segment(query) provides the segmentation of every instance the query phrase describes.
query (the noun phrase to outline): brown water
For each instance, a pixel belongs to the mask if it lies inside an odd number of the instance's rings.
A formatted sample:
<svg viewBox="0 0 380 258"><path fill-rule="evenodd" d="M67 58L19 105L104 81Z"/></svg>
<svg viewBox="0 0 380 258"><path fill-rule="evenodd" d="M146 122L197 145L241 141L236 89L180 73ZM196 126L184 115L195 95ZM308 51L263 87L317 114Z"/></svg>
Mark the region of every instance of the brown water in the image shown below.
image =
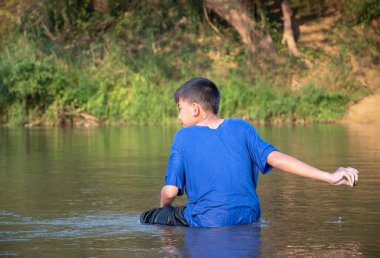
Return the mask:
<svg viewBox="0 0 380 258"><path fill-rule="evenodd" d="M320 257L374 257L380 254L380 143L379 126L341 125L315 125L305 126L257 127L263 138L271 142L281 150L323 169L332 171L339 166L352 166L360 171L359 185L355 188L331 186L324 183L301 178L275 170L267 175L260 177L258 191L262 204L262 219L260 223L248 225L215 229L197 229L142 225L138 221L139 212L159 205L159 194L163 181L171 142L176 128L149 127L107 128L86 130L72 129L0 129L0 256L31 257L221 257L292 257L297 256ZM182 199L176 204L184 204L186 200Z"/></svg>

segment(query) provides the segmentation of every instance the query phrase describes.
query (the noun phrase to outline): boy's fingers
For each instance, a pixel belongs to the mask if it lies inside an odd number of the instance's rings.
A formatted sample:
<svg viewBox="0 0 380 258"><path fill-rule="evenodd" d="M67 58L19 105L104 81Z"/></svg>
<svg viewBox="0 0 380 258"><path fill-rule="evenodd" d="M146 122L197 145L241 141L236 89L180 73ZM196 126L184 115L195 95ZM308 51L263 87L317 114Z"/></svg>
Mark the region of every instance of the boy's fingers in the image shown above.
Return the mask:
<svg viewBox="0 0 380 258"><path fill-rule="evenodd" d="M360 172L355 169L350 167L346 168L351 171L353 173L354 177L354 187L357 183L358 179L358 173Z"/></svg>
<svg viewBox="0 0 380 258"><path fill-rule="evenodd" d="M353 186L354 181L353 176L353 174L349 171L347 171L347 176L349 180L349 185L352 186Z"/></svg>
<svg viewBox="0 0 380 258"><path fill-rule="evenodd" d="M359 174L358 176L359 172L359 171L353 168L352 168L355 172L355 180L358 181L358 180Z"/></svg>
<svg viewBox="0 0 380 258"><path fill-rule="evenodd" d="M344 168L345 167L340 167L337 171L341 172L341 178L333 184L340 184L342 183L351 186L356 186L358 181L358 174L359 172L355 169L350 167ZM340 183L338 182L342 180L344 181Z"/></svg>
<svg viewBox="0 0 380 258"><path fill-rule="evenodd" d="M346 168L357 175L357 174L360 172L355 169L355 168L349 167Z"/></svg>
<svg viewBox="0 0 380 258"><path fill-rule="evenodd" d="M354 180L355 175L354 175L355 173L351 170L349 168L345 168L344 171L344 176L346 179L348 185L352 187L354 185L355 179Z"/></svg>
<svg viewBox="0 0 380 258"><path fill-rule="evenodd" d="M359 173L359 171L354 168L350 167L347 167L350 169L356 172L357 173Z"/></svg>

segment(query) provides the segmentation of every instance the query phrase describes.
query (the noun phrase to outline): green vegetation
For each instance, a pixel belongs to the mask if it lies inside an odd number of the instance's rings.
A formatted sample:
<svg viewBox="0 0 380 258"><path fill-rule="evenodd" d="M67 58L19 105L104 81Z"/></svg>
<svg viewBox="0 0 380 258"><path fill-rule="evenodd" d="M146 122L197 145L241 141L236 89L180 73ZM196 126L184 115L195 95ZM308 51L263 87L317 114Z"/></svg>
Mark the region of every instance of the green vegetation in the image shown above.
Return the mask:
<svg viewBox="0 0 380 258"><path fill-rule="evenodd" d="M344 39L337 55L301 46L301 50L314 64L313 68L308 67L302 58L296 58L289 55L286 47L280 44L281 38L279 26L274 23L270 26L276 50L275 54L258 54L253 57L241 43L237 34L229 25L214 13L209 13L209 18L222 34L223 39L213 31L205 20L201 1L149 1L145 2L113 0L96 2L108 3L102 7L95 7L94 1L43 1L37 4L26 1L11 1L0 8L0 19L7 18L8 22L0 24L0 123L12 126L29 124L57 126L63 115L74 117L83 112L90 114L110 124L156 124L173 122L176 118L176 108L172 99L173 91L187 80L195 76L209 77L218 84L222 93L221 116L241 117L258 122L327 122L337 120L343 116L349 104L355 102L370 90L361 86L352 72L352 65L348 58L351 53L359 58L369 56L374 60L379 60L379 45L370 38L365 38L354 44ZM376 16L368 6L376 5L376 0L357 8L346 0L341 11L352 14L347 24L354 20L361 24L369 22ZM351 30L345 24L339 31ZM359 5L363 1L350 1Z"/></svg>

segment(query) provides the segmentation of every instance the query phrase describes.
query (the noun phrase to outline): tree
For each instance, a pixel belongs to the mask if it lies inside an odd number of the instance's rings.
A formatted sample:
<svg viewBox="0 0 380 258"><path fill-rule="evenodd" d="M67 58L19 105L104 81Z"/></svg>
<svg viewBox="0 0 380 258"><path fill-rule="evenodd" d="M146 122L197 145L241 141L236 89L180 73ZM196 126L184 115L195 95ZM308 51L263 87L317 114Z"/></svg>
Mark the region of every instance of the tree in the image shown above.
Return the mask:
<svg viewBox="0 0 380 258"><path fill-rule="evenodd" d="M237 31L240 36L242 41L247 47L251 54L256 54L259 47L267 52L273 52L272 37L267 33L257 30L256 26L256 22L249 14L241 1L217 0L206 0L206 7L213 11L226 21Z"/></svg>
<svg viewBox="0 0 380 258"><path fill-rule="evenodd" d="M257 0L245 1L241 0L237 1L221 0L206 0L206 7L214 12L223 19L227 21L238 33L241 37L241 41L245 44L250 52L255 55L258 51L258 49L262 49L267 53L273 53L272 36L263 29L259 29L256 21L254 17L254 13L257 13L260 17L262 23L265 24L265 21L269 19L266 15L268 13L263 10L265 8L269 8L264 1ZM297 46L292 27L292 12L288 0L276 0L273 6L281 6L283 26L283 36L282 43L287 45L290 54L296 57L302 57L302 54L297 47ZM252 8L247 8L247 3L251 5ZM307 61L309 66L311 63Z"/></svg>
<svg viewBox="0 0 380 258"><path fill-rule="evenodd" d="M292 27L292 15L291 10L289 4L287 0L282 0L281 5L282 12L283 18L283 35L282 42L283 44L287 44L289 51L292 55L296 57L300 57L301 53L297 47L296 42L294 37L294 33Z"/></svg>

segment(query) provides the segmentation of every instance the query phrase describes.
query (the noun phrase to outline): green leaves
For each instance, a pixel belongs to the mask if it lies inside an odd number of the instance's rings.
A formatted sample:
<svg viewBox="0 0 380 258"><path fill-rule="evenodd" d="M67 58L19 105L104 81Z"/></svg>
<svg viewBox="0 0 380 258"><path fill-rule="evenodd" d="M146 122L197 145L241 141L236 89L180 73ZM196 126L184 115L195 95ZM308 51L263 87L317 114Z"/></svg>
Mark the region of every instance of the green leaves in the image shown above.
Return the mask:
<svg viewBox="0 0 380 258"><path fill-rule="evenodd" d="M292 92L275 86L272 82L258 79L254 85L236 78L232 78L227 84L221 86L222 99L221 106L221 114L225 117L235 116L258 122L269 122L274 123L286 121L289 122L327 122L339 119L345 114L347 104L351 101L351 97L342 92L336 91L329 91L325 89L319 88L310 83L304 88L296 92Z"/></svg>
<svg viewBox="0 0 380 258"><path fill-rule="evenodd" d="M376 0L342 0L341 9L347 20L357 24L360 23L368 23L373 19L377 17L380 17L380 1Z"/></svg>

